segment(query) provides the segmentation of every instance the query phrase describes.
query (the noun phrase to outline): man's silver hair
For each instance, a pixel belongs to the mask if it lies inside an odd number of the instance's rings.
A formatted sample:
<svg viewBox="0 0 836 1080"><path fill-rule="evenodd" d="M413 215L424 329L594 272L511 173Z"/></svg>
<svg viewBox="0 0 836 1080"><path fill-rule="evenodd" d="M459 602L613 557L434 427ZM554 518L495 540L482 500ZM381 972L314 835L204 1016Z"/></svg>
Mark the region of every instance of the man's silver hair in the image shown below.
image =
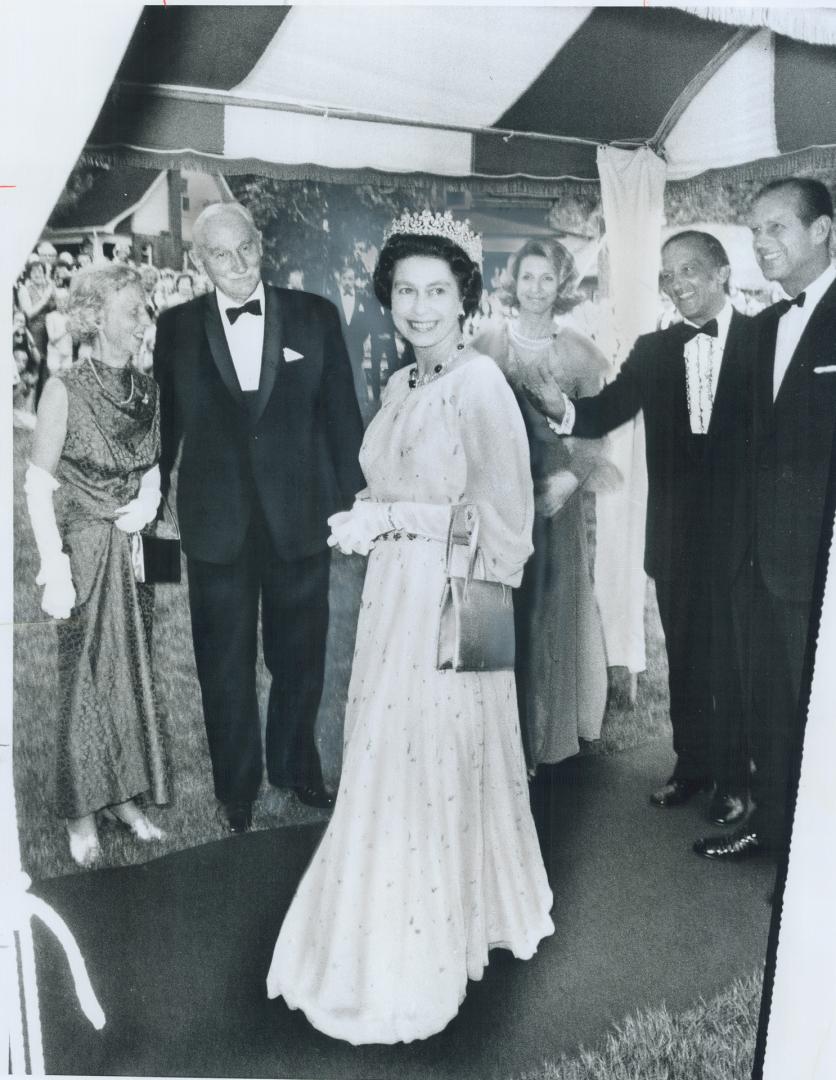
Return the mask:
<svg viewBox="0 0 836 1080"><path fill-rule="evenodd" d="M215 218L232 213L241 217L251 228L255 235L259 235L259 231L256 226L251 214L243 205L237 202L230 201L210 204L200 214L194 224L192 232L193 245L196 250L204 250L204 240L207 227Z"/></svg>

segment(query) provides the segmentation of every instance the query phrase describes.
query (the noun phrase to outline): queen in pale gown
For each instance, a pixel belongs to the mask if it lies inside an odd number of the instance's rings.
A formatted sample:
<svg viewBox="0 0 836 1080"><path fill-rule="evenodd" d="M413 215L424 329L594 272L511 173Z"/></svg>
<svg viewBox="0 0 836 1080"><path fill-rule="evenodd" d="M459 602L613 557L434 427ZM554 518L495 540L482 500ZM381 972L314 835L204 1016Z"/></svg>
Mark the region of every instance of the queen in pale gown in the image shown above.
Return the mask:
<svg viewBox="0 0 836 1080"><path fill-rule="evenodd" d="M493 360L463 345L460 320L475 309L481 291L478 240L463 224L426 213L393 223L375 272L375 294L392 312L396 328L413 345L416 363L393 374L363 443L361 462L368 484L350 511L331 518L332 542L347 552L369 553L345 722L343 769L333 816L281 926L267 980L268 993L303 1011L315 1028L353 1043L390 1043L425 1038L443 1029L459 1010L469 979L480 979L492 947L503 946L525 960L554 929L550 914L552 899L531 814L512 672L442 672L436 669L439 606L444 584L446 535L453 507L465 505L478 509L483 576L517 587L532 546L533 495L525 428L513 394Z"/></svg>

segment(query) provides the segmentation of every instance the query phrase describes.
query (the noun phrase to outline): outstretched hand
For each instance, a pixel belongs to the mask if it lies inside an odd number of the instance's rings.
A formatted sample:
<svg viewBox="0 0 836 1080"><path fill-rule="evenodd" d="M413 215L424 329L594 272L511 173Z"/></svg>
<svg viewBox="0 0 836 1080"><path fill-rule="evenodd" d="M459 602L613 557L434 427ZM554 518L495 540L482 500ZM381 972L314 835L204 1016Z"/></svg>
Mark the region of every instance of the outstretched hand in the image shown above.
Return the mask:
<svg viewBox="0 0 836 1080"><path fill-rule="evenodd" d="M526 368L525 377L522 386L526 395L537 410L558 423L562 421L565 413L565 401L563 392L545 359L532 364Z"/></svg>

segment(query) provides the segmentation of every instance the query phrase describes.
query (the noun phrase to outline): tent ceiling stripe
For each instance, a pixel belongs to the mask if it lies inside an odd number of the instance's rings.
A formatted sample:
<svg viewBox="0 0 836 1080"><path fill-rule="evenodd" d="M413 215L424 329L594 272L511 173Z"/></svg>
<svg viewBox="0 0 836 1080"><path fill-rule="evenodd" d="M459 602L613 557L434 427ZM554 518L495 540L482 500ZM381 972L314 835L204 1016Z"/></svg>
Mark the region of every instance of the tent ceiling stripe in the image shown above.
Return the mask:
<svg viewBox="0 0 836 1080"><path fill-rule="evenodd" d="M720 68L748 41L759 32L760 27L746 27L739 30L727 41L715 55L687 85L672 104L649 143L650 147L658 152L663 146L666 139L693 100Z"/></svg>

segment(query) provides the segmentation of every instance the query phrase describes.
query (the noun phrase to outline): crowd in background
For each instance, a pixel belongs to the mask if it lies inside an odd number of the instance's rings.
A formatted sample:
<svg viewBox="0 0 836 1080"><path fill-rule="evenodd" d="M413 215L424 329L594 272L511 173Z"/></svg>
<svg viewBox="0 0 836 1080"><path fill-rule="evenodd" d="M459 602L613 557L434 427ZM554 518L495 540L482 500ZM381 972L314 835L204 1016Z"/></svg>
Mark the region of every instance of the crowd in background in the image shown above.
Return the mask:
<svg viewBox="0 0 836 1080"><path fill-rule="evenodd" d="M212 290L211 280L196 265L182 271L134 260L134 244L130 237L116 239L109 256L86 240L78 251L59 250L48 240L41 241L29 256L14 289L13 305L12 379L15 426L33 429L36 410L47 377L67 369L90 347L73 341L65 313L69 289L75 275L89 265L110 263L136 266L141 276L150 321L135 364L143 373L151 371L157 319L161 312ZM337 307L355 375L355 391L366 423L378 408L381 390L391 372L401 365L404 345L396 336L391 320L373 297L370 278L361 260L346 258L333 271L323 292ZM283 268L276 283L290 289L319 292L307 285L304 268L291 263Z"/></svg>

